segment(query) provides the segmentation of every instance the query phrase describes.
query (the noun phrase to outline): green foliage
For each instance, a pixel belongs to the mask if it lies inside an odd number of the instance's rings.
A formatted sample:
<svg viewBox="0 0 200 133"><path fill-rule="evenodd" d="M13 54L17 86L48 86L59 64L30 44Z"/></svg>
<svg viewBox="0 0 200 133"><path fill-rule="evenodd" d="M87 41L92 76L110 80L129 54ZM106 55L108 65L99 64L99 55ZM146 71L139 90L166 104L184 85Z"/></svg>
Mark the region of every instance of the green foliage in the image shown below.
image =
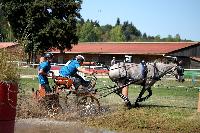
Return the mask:
<svg viewBox="0 0 200 133"><path fill-rule="evenodd" d="M16 58L16 56L11 53L7 53L9 52L7 51L3 49L4 50L0 50L0 71L1 69L0 76L0 81L7 81L18 82L19 78L19 73L18 68L15 62L14 62Z"/></svg>
<svg viewBox="0 0 200 133"><path fill-rule="evenodd" d="M83 19L77 24L78 30L77 28L77 33L80 42L99 42L97 41L105 42L114 41L114 42L118 41L127 42L136 42L134 41L143 42L170 42L189 41L191 40L182 40L179 34L177 34L173 37L174 36L170 35L166 38L161 38L160 35L152 36L145 33L142 34L134 25L133 23L129 23L128 21L123 22L123 24L120 23L120 19L118 17L115 26L109 25L110 24L100 26L98 22L97 21L87 20L85 23Z"/></svg>
<svg viewBox="0 0 200 133"><path fill-rule="evenodd" d="M65 48L70 49L72 44L78 44L78 38L76 35L76 27L77 19L81 17L79 13L82 1L80 0L14 0L16 1L10 0L3 0L3 4L2 8L12 28L14 35L18 41L24 45L26 52L28 52L45 51L52 47L60 49L62 52Z"/></svg>
<svg viewBox="0 0 200 133"><path fill-rule="evenodd" d="M1 11L1 6L0 8L0 42L7 42L5 41L9 42L14 41L14 36L13 38L12 30L5 16L4 15L2 9Z"/></svg>
<svg viewBox="0 0 200 133"><path fill-rule="evenodd" d="M117 18L117 20L115 26L121 25L120 24L120 18Z"/></svg>
<svg viewBox="0 0 200 133"><path fill-rule="evenodd" d="M102 31L101 37L103 42L110 41L110 32L112 29L113 28L112 25L110 25L106 24L108 25L102 26L100 27Z"/></svg>
<svg viewBox="0 0 200 133"><path fill-rule="evenodd" d="M174 41L178 42L181 41L181 38L179 34L176 34L175 38L174 36Z"/></svg>
<svg viewBox="0 0 200 133"><path fill-rule="evenodd" d="M99 27L97 27L92 23L88 21L84 23L79 30L79 33L78 34L80 42L93 42L98 41L98 34L99 30L97 28Z"/></svg>
<svg viewBox="0 0 200 133"><path fill-rule="evenodd" d="M119 26L116 26L110 31L111 41L116 42L123 42L125 39L125 37L122 32L122 26L118 25Z"/></svg>
<svg viewBox="0 0 200 133"><path fill-rule="evenodd" d="M127 21L123 23L125 24L122 25L122 30L125 37L125 41L134 41L139 37L141 37L141 33L131 22L130 25L128 21Z"/></svg>

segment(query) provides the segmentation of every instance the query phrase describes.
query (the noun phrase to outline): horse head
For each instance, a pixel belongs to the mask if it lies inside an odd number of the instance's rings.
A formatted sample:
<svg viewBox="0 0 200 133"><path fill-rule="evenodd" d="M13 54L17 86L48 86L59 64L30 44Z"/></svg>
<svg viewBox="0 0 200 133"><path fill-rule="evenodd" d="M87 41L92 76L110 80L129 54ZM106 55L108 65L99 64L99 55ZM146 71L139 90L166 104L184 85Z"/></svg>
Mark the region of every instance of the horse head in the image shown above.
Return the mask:
<svg viewBox="0 0 200 133"><path fill-rule="evenodd" d="M176 77L174 78L176 78L178 82L184 82L184 69L182 65L178 63L173 64L175 65L171 65L173 66L169 69L168 69L167 73L172 75Z"/></svg>
<svg viewBox="0 0 200 133"><path fill-rule="evenodd" d="M171 60L177 65L172 69L171 73L172 71L172 73L179 82L184 82L184 74L183 61L182 60L178 61L177 57L172 56L168 56L162 55L165 57L169 59L173 59Z"/></svg>
<svg viewBox="0 0 200 133"><path fill-rule="evenodd" d="M176 65L175 69L174 74L176 78L179 82L184 82L184 69L182 65L182 61L180 61L176 63Z"/></svg>

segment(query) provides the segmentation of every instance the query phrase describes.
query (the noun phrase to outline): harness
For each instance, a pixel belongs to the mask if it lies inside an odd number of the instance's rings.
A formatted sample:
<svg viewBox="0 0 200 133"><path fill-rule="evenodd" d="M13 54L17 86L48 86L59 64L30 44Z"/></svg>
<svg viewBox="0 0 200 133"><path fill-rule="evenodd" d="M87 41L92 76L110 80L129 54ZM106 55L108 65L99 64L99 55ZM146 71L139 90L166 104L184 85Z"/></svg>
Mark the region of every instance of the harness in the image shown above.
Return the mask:
<svg viewBox="0 0 200 133"><path fill-rule="evenodd" d="M175 70L172 71L172 69L175 67L171 67L167 69L167 70L163 72L158 69L156 65L156 63L154 63L153 66L154 68L154 72L153 79L159 81L157 80L162 80L160 78L164 76L165 74L170 73L175 76L176 76L173 72L177 69L178 71L178 65ZM182 71L183 70L184 71L183 67L181 70ZM159 72L161 72L161 73L159 76Z"/></svg>
<svg viewBox="0 0 200 133"><path fill-rule="evenodd" d="M125 84L129 83L130 81L128 73L128 69L135 66L131 65L127 65L123 62L124 63L120 62L122 63L117 63L117 67L110 69L111 70L118 70L118 74L119 76L118 80L123 80ZM146 82L148 71L147 65L146 62L143 61L140 63L141 67L141 72L143 83L141 84L145 84Z"/></svg>
<svg viewBox="0 0 200 133"><path fill-rule="evenodd" d="M123 62L122 68L124 68L124 69L122 69L122 72L121 72L122 75L120 75L121 77L127 77L127 69L125 63ZM119 63L118 66L121 64ZM120 71L119 72L120 72ZM120 74L120 73L119 73Z"/></svg>
<svg viewBox="0 0 200 133"><path fill-rule="evenodd" d="M142 78L145 79L147 78L148 69L145 61L143 61L141 62L142 68L141 72L142 74Z"/></svg>
<svg viewBox="0 0 200 133"><path fill-rule="evenodd" d="M154 68L154 72L153 79L159 81L157 80L161 80L159 75L159 71L157 67L155 61L153 66Z"/></svg>
<svg viewBox="0 0 200 133"><path fill-rule="evenodd" d="M128 77L127 76L127 69L125 64L124 61L122 65L122 63L118 63L117 62L118 66L109 70L118 70L116 69L120 70L118 72L120 78Z"/></svg>

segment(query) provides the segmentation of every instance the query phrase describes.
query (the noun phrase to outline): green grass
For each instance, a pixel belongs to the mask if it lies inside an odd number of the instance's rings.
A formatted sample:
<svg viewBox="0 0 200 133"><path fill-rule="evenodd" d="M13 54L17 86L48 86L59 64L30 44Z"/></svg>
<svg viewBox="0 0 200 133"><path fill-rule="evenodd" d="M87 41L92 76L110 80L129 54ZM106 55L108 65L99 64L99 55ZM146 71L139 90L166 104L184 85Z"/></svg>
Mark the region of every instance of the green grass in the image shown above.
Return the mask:
<svg viewBox="0 0 200 133"><path fill-rule="evenodd" d="M30 67L26 68L20 67L19 70L21 75L37 75L37 68L32 68Z"/></svg>
<svg viewBox="0 0 200 133"><path fill-rule="evenodd" d="M106 99L106 103L114 104L118 103L119 105L112 113L101 115L97 117L84 119L84 123L89 126L101 128L106 128L112 130L127 132L177 132L183 133L198 132L200 131L200 113L197 113L198 91L198 87L200 87L200 82L196 82L194 85L191 81L187 81L183 83L180 83L172 80L168 81L163 80L158 82L152 87L153 95L146 101L141 103L141 108L134 108L130 110L124 110L122 105L122 100L118 97L114 95L110 95L102 100L101 103ZM138 95L142 87L138 86L131 85L129 88L129 96L133 104Z"/></svg>
<svg viewBox="0 0 200 133"><path fill-rule="evenodd" d="M103 107L108 105L110 111L101 115L93 117L85 118L81 119L84 124L93 127L104 128L121 132L149 132L165 132L169 133L173 132L178 133L198 133L200 130L200 113L197 113L198 89L200 86L200 82L198 81L194 85L190 79L185 82L181 83L171 80L161 80L155 84L152 88L153 94L149 99L141 103L141 108L133 108L130 110L126 110L122 105L122 99L114 94L108 96L101 99L100 102ZM34 79L20 79L21 92L29 94L32 88L38 88L38 82L36 78ZM133 104L138 95L141 89L140 86L131 85L129 88L129 98ZM103 85L115 85L108 79L98 79L97 82L96 88L101 88L106 87ZM52 79L49 79L51 85L53 85Z"/></svg>
<svg viewBox="0 0 200 133"><path fill-rule="evenodd" d="M134 132L138 131L149 132L178 132L182 133L187 132L199 132L200 126L200 115L194 110L187 108L167 107L146 106L139 108L134 108L130 110L125 111L121 109L119 109L115 112L93 118L88 118L83 121L89 126L91 126L101 128L106 128L112 130L114 130L126 132Z"/></svg>
<svg viewBox="0 0 200 133"><path fill-rule="evenodd" d="M24 93L25 94L30 94L33 87L36 91L38 89L39 83L37 77L34 78L21 78L20 81L20 92ZM50 86L53 86L53 81L54 80L50 79L49 78Z"/></svg>

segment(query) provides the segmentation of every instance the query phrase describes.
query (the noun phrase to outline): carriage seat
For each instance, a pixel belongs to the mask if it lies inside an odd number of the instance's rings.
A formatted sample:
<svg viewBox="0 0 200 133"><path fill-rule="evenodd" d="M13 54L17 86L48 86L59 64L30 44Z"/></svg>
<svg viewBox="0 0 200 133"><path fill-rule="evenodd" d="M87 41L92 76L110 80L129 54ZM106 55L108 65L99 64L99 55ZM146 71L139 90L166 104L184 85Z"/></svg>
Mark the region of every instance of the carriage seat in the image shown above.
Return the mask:
<svg viewBox="0 0 200 133"><path fill-rule="evenodd" d="M64 85L68 88L72 86L73 82L73 80L69 78L66 77L56 76L54 80L55 84L59 86Z"/></svg>

